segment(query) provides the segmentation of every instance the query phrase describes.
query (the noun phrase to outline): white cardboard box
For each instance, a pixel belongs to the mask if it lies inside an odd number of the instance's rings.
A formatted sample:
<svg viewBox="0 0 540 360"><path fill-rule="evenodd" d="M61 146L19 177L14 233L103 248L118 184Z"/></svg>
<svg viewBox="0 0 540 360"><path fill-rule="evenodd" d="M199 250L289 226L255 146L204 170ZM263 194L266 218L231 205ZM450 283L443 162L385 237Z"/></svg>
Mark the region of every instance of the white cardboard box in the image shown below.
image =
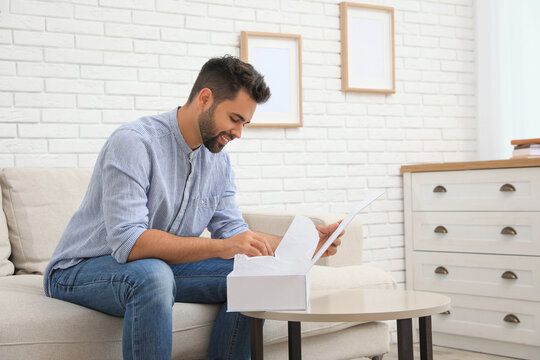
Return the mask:
<svg viewBox="0 0 540 360"><path fill-rule="evenodd" d="M248 258L244 255L235 255L234 269L227 277L227 298L229 312L277 310L306 310L309 306L309 270L341 233L352 219L364 208L385 192L379 191L372 194L350 212L315 255L313 254L319 241L318 231L312 221L304 216L296 216L275 252L275 256L264 256Z"/></svg>

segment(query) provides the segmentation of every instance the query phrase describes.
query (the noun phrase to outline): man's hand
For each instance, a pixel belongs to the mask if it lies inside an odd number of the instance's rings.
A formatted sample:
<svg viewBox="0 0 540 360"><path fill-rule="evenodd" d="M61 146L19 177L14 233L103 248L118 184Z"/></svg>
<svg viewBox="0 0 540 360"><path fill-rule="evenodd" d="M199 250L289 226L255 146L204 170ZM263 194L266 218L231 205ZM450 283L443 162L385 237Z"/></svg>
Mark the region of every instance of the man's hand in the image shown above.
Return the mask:
<svg viewBox="0 0 540 360"><path fill-rule="evenodd" d="M220 253L220 257L226 259L232 258L237 254L244 254L251 257L256 256L274 256L271 245L266 239L256 232L248 230L230 238L222 240L223 248Z"/></svg>
<svg viewBox="0 0 540 360"><path fill-rule="evenodd" d="M318 231L320 240L314 253L314 255L316 254L326 241L337 228L340 224L342 220L338 221L338 222L324 226L320 225L316 227ZM323 254L322 257L326 257L334 255L337 253L337 248L341 243L341 237L345 234L344 230L328 248Z"/></svg>

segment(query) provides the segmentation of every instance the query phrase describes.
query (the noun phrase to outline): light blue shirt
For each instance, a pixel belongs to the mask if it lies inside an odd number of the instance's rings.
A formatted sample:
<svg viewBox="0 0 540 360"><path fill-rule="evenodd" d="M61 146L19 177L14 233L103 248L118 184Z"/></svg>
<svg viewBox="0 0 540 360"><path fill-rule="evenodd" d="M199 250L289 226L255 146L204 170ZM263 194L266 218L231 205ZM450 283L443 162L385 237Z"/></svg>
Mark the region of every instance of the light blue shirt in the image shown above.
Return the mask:
<svg viewBox="0 0 540 360"><path fill-rule="evenodd" d="M68 224L45 271L44 278L45 293L50 297L49 280L52 270L70 267L87 258L111 254L119 263L125 263L135 242L143 232L149 229L157 229L183 237L199 237L206 227L211 232L212 238L221 239L232 237L248 229L235 200L236 187L229 157L225 150L214 154L203 146L192 151L185 141L178 127L176 108L166 113L144 117L121 126L110 136L99 154L88 188L81 205Z"/></svg>

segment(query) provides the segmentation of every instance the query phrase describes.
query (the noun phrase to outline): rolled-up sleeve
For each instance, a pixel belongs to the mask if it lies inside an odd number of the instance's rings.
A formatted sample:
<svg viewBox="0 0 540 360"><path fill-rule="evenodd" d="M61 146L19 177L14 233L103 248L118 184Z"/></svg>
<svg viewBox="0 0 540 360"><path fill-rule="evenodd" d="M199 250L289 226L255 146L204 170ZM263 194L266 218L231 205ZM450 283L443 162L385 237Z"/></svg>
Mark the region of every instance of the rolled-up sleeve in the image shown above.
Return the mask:
<svg viewBox="0 0 540 360"><path fill-rule="evenodd" d="M149 211L147 205L147 191L150 185L149 177L151 166L149 148L143 139L135 131L123 130L113 134L106 145L105 153L102 159L103 193L103 212L107 236L107 241L112 250L112 256L120 263L125 263L133 246L142 233L148 229L149 217Z"/></svg>
<svg viewBox="0 0 540 360"><path fill-rule="evenodd" d="M236 190L234 171L229 165L229 174L227 183L227 187L222 198L220 200L217 208L213 216L208 225L208 229L212 235L212 238L219 239L223 239L231 237L248 230L248 226L242 216L235 198Z"/></svg>

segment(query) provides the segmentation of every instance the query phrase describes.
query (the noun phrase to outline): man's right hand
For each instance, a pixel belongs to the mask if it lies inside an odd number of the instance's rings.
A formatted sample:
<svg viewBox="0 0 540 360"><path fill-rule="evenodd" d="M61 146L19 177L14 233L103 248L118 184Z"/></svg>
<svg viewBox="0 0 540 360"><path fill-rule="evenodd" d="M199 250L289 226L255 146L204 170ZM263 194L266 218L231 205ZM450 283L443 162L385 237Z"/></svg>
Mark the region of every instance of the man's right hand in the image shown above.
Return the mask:
<svg viewBox="0 0 540 360"><path fill-rule="evenodd" d="M255 232L249 230L234 236L220 241L222 242L223 248L219 257L226 259L232 258L237 254L244 254L251 257L256 256L274 256L270 243L260 235Z"/></svg>

